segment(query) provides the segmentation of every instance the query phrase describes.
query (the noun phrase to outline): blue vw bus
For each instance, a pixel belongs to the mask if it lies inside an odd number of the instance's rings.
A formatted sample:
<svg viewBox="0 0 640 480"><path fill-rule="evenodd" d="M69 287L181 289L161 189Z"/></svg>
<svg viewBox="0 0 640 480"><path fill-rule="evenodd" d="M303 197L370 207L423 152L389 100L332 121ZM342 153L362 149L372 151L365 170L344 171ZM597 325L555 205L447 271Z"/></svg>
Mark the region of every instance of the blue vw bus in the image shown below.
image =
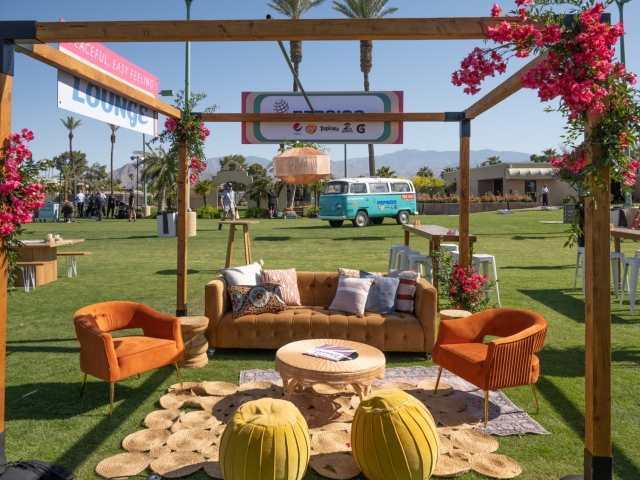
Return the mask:
<svg viewBox="0 0 640 480"><path fill-rule="evenodd" d="M345 220L351 220L354 226L363 227L371 223L375 225L382 224L385 217L394 218L398 224L408 224L411 214L416 214L416 195L415 188L411 181L404 179L381 178L377 177L369 178L351 178L328 181L320 197L319 202L320 211L319 218L323 220L328 220L331 227L341 227Z"/></svg>

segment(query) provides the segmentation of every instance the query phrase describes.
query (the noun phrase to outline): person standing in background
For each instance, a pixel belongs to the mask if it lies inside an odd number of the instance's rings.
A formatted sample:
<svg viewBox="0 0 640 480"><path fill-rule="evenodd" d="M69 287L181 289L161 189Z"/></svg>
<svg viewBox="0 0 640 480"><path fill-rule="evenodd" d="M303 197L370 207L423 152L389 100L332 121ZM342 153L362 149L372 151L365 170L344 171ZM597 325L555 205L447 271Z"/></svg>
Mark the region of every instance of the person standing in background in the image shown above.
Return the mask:
<svg viewBox="0 0 640 480"><path fill-rule="evenodd" d="M103 214L105 209L105 205L106 197L102 191L103 190L99 190L98 194L96 195L97 215L97 221L102 221Z"/></svg>
<svg viewBox="0 0 640 480"><path fill-rule="evenodd" d="M222 220L225 220L228 215L231 220L236 220L236 204L235 193L233 190L233 186L231 182L226 184L226 188L220 195L219 201L220 205L223 210ZM222 225L223 224L219 223L218 231L222 229Z"/></svg>
<svg viewBox="0 0 640 480"><path fill-rule="evenodd" d="M127 221L136 221L136 216L135 207L136 209L135 200L135 196L133 188L130 192L129 203L128 202L129 208L129 220Z"/></svg>
<svg viewBox="0 0 640 480"><path fill-rule="evenodd" d="M112 192L109 197L107 203L107 211L106 216L109 217L109 212L111 212L111 218L114 218L115 208L116 204L116 200L114 196L113 192Z"/></svg>
<svg viewBox="0 0 640 480"><path fill-rule="evenodd" d="M549 190L547 186L547 184L544 184L542 188L542 193L543 207L546 206L548 206L548 198Z"/></svg>
<svg viewBox="0 0 640 480"><path fill-rule="evenodd" d="M71 217L73 212L73 208L70 203L69 201L65 201L63 207L62 206L62 211L64 218L64 222L66 223L70 223L71 221Z"/></svg>
<svg viewBox="0 0 640 480"><path fill-rule="evenodd" d="M76 203L79 215L79 217L83 217L83 212L84 208L85 196L81 189L76 195Z"/></svg>
<svg viewBox="0 0 640 480"><path fill-rule="evenodd" d="M276 194L275 193L273 188L271 188L267 194L268 200L269 218L271 219L276 218L277 209L278 203L278 199Z"/></svg>

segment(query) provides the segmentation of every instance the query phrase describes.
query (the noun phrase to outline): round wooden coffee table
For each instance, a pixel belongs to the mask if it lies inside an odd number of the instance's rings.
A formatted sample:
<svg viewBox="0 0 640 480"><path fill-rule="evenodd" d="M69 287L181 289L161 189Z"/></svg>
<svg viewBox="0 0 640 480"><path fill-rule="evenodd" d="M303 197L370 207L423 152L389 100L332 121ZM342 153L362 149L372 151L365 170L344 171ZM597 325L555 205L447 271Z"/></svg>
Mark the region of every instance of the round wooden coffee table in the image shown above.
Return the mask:
<svg viewBox="0 0 640 480"><path fill-rule="evenodd" d="M290 400L293 391L297 386L308 387L318 383L324 383L337 387L351 384L361 399L369 394L373 380L384 378L385 362L385 357L383 353L375 348L368 345L350 341L330 339L317 339L293 342L282 347L276 352L276 368L283 380L286 400ZM323 344L329 344L353 349L357 351L358 357L353 360L341 361L337 362L302 354L306 351Z"/></svg>

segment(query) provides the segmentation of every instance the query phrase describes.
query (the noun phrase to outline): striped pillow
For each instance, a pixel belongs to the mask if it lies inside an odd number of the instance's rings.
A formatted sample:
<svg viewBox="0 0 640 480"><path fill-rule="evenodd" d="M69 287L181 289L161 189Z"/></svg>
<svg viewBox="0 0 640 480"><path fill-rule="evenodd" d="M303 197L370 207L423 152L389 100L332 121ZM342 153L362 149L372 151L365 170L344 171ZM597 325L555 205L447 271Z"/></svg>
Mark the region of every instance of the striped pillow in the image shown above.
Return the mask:
<svg viewBox="0 0 640 480"><path fill-rule="evenodd" d="M368 294L371 286L374 280L370 278L365 279L344 277L339 277L339 280L336 295L331 305L328 309L342 311L349 313L356 314L358 317L363 318Z"/></svg>
<svg viewBox="0 0 640 480"><path fill-rule="evenodd" d="M262 283L279 283L282 288L282 296L287 306L301 306L301 301L297 281L297 274L295 268L284 270L262 270L261 273Z"/></svg>
<svg viewBox="0 0 640 480"><path fill-rule="evenodd" d="M388 271L387 277L396 278L400 278L400 284L397 291L397 296L396 311L411 314L414 312L415 297L417 288L416 286L420 278L420 272L413 270L396 270L392 269Z"/></svg>

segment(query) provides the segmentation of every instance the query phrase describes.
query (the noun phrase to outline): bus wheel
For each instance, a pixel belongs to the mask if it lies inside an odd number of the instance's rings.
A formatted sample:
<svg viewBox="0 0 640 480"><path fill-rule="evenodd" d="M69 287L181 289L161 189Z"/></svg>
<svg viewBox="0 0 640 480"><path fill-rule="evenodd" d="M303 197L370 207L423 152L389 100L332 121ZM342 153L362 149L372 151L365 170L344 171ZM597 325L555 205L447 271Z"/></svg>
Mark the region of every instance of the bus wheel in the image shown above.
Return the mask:
<svg viewBox="0 0 640 480"><path fill-rule="evenodd" d="M376 217L371 219L372 224L376 225L380 225L383 223L384 219L384 217Z"/></svg>
<svg viewBox="0 0 640 480"><path fill-rule="evenodd" d="M396 217L396 223L400 225L404 225L408 224L410 217L409 218L409 213L406 211L399 211Z"/></svg>
<svg viewBox="0 0 640 480"><path fill-rule="evenodd" d="M343 220L329 220L329 223L331 227L337 228L342 226L343 224Z"/></svg>
<svg viewBox="0 0 640 480"><path fill-rule="evenodd" d="M363 211L359 211L356 215L352 222L355 228L356 227L363 227L367 225L369 220L368 217L367 213Z"/></svg>

